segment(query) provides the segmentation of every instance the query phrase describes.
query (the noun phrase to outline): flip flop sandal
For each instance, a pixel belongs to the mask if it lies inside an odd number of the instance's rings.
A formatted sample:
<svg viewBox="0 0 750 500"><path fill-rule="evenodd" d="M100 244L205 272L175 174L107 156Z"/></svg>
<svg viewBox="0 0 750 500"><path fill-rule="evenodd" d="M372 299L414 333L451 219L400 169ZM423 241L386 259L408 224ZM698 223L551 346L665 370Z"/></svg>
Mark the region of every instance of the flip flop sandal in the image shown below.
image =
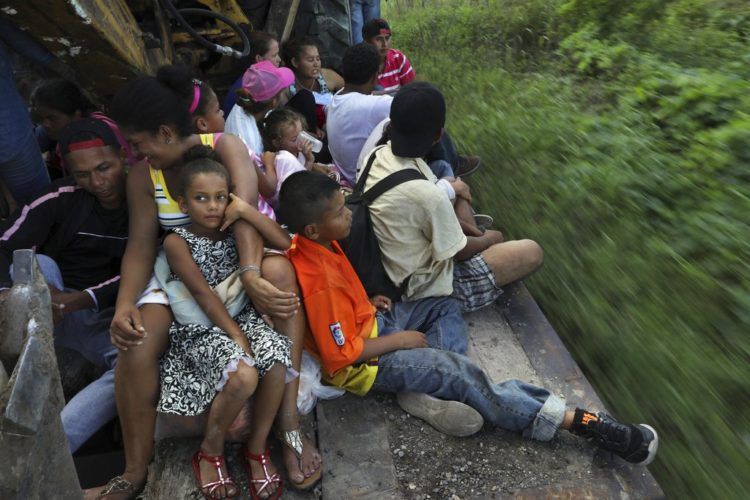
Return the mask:
<svg viewBox="0 0 750 500"><path fill-rule="evenodd" d="M282 480L278 472L269 476L267 465L271 463L268 448L264 453L257 455L252 453L245 447L243 449L245 460L245 465L251 497L255 500L276 500L281 496L283 484ZM258 462L262 465L265 478L260 479L254 479L250 465L250 461ZM264 499L260 496L264 489L273 484L277 484L278 486L275 492L274 492Z"/></svg>
<svg viewBox="0 0 750 500"><path fill-rule="evenodd" d="M135 500L145 487L145 483L139 488L132 483L121 476L114 476L96 496L96 500L101 500L111 495L120 494L127 494L126 498L129 500Z"/></svg>
<svg viewBox="0 0 750 500"><path fill-rule="evenodd" d="M287 431L276 430L277 438L286 446L293 451L298 460L302 459L303 446L300 429L295 429ZM302 482L294 482L290 477L289 482L294 489L301 491L309 490L311 488L319 481L322 475L322 467L319 467L311 476L307 477Z"/></svg>
<svg viewBox="0 0 750 500"><path fill-rule="evenodd" d="M239 489L233 479L229 476L224 476L221 467L225 464L224 455L211 456L204 453L199 449L193 456L192 461L192 466L195 478L201 493L206 499L213 500L218 500L224 498L234 498L239 494ZM200 471L200 461L203 460L209 462L217 470L218 480L203 484ZM217 489L224 487L229 491L230 487L235 490L232 495L220 496L216 495Z"/></svg>

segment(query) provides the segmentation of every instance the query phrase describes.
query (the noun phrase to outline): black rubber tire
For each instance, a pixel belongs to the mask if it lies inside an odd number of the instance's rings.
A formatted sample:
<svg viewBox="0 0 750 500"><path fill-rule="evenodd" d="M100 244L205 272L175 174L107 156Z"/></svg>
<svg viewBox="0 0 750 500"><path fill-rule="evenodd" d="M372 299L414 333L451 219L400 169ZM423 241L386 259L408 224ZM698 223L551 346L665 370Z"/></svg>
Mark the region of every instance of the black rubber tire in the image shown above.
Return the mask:
<svg viewBox="0 0 750 500"><path fill-rule="evenodd" d="M340 73L340 64L345 50L351 43L351 28L349 0L302 0L300 4L292 34L293 37L308 36L318 40L323 67L334 69Z"/></svg>
<svg viewBox="0 0 750 500"><path fill-rule="evenodd" d="M266 19L268 15L271 2L270 0L237 0L237 3L250 22L254 30L263 30L265 25Z"/></svg>

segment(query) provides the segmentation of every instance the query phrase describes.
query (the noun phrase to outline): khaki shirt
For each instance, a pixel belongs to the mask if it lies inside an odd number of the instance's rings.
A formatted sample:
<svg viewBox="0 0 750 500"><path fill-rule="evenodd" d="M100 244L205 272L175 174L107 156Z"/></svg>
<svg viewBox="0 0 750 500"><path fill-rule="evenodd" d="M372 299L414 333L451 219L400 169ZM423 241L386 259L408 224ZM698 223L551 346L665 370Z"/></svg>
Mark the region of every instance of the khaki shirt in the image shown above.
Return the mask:
<svg viewBox="0 0 750 500"><path fill-rule="evenodd" d="M386 176L404 168L418 169L429 180L414 180L403 183L380 196L369 208L374 229L379 242L385 271L398 287L409 277L403 299L412 300L435 296L447 296L453 294L453 258L467 243L450 201L442 190L436 186L437 179L423 160L419 159L398 157L394 155L389 143L378 150L364 189L369 189ZM364 170L369 156L365 156L359 169Z"/></svg>

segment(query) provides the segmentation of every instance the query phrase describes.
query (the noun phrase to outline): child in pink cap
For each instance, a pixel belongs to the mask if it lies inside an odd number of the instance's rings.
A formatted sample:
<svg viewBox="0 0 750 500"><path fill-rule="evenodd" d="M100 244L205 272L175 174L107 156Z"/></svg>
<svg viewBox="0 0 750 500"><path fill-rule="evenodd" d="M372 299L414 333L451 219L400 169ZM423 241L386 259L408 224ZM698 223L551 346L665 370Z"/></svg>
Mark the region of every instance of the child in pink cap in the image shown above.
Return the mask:
<svg viewBox="0 0 750 500"><path fill-rule="evenodd" d="M249 67L245 72L242 78L242 86L237 91L237 104L233 107L226 120L225 131L239 136L256 154L260 155L264 150L260 133L257 123L272 109L280 105L280 93L294 82L294 73L287 68L277 67L271 62L263 60Z"/></svg>
<svg viewBox="0 0 750 500"><path fill-rule="evenodd" d="M258 124L269 112L280 104L281 94L294 80L294 74L287 68L276 67L271 61L264 60L250 66L243 75L241 87L237 91L237 101L225 122L224 131L239 136L245 143L258 171L259 191L263 199L269 199L276 195L276 187L266 180L264 163L273 164L275 155L269 155L263 159L264 148Z"/></svg>

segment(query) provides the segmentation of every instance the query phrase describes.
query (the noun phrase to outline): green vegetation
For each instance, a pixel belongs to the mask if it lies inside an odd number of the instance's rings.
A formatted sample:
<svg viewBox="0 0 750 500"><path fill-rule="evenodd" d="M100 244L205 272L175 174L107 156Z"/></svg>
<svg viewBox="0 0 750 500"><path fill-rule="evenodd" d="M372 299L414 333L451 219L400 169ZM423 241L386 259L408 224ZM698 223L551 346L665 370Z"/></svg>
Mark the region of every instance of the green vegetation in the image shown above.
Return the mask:
<svg viewBox="0 0 750 500"><path fill-rule="evenodd" d="M483 156L486 168L471 181L484 212L491 213L510 237L531 237L546 249L546 266L527 284L610 408L622 419L653 422L663 436L660 456L651 468L669 497L732 498L746 495L750 471L750 82L750 4L745 0L549 0L427 1L390 0L385 12L394 30L394 44L409 55L420 78L435 82L445 92L449 107L449 127L464 149Z"/></svg>

